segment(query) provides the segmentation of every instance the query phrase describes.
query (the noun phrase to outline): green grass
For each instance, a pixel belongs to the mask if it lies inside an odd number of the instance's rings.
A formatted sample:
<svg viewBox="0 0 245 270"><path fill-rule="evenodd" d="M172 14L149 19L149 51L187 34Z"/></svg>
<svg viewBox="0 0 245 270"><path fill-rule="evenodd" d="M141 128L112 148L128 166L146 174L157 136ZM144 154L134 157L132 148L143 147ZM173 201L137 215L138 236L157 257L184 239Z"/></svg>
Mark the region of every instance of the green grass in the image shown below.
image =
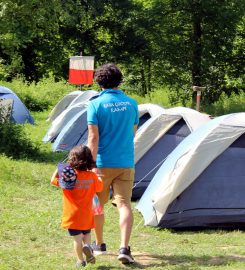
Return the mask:
<svg viewBox="0 0 245 270"><path fill-rule="evenodd" d="M14 160L0 154L1 171L0 175L0 270L22 270L38 269L47 270L74 269L75 258L73 252L72 241L65 230L60 227L62 198L61 191L50 185L50 178L58 161L64 157L63 153L52 153L50 144L42 144L41 140L45 134L49 125L46 121L48 110L40 113L33 113L36 122L36 126L26 125L25 130L32 141L39 145L42 157L22 160ZM158 229L144 226L142 216L134 209L135 221L131 241L132 250L136 261L136 265L126 267L121 265L116 258L120 241L119 237L118 218L117 210L108 204L105 210L106 214L105 237L108 248L108 255L97 257L97 264L85 268L104 270L130 268L134 269L183 270L245 270L245 236L243 231L224 231L220 230L179 232Z"/></svg>
<svg viewBox="0 0 245 270"><path fill-rule="evenodd" d="M49 182L57 163L64 158L64 153L52 153L50 143L44 145L41 141L50 124L46 120L50 109L42 112L31 112L35 119L35 126L25 124L24 128L27 135L38 147L42 153L29 159L15 160L0 154L1 169L0 175L0 270L19 269L73 269L75 260L71 240L66 231L60 228L61 208L62 198L60 190L51 186ZM228 269L232 270L245 269L245 241L244 232L238 231L223 231L219 230L192 232L178 232L153 228L144 226L142 216L134 209L135 222L131 240L132 251L137 263L133 266L125 267L118 263L116 257L120 241L118 223L118 214L116 209L108 205L106 211L105 239L109 250L106 256L98 257L96 265L87 267L87 269L116 269L129 268L138 269L201 270ZM13 84L4 83L20 96L31 94L36 100L45 100L54 106L63 95L73 90L63 83L58 84L48 81L28 86L16 80ZM244 111L244 92L239 95L227 98L224 94L218 103L204 109L209 113L216 115L240 111ZM140 103L155 103L169 108L168 89L160 89L146 97L132 96Z"/></svg>

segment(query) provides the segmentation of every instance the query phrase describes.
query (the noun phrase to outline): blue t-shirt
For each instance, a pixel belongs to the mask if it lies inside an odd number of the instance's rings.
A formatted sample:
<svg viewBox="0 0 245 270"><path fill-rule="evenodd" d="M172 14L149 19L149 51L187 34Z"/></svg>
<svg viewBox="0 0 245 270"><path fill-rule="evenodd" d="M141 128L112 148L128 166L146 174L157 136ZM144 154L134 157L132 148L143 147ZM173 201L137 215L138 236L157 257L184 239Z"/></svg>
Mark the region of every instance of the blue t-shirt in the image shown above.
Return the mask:
<svg viewBox="0 0 245 270"><path fill-rule="evenodd" d="M97 157L96 161L97 167L112 168L134 168L134 125L138 125L139 121L138 105L135 100L127 96L120 90L107 89L102 91L99 96L89 102L87 110L87 121L88 125L97 125L99 132L99 141Z"/></svg>

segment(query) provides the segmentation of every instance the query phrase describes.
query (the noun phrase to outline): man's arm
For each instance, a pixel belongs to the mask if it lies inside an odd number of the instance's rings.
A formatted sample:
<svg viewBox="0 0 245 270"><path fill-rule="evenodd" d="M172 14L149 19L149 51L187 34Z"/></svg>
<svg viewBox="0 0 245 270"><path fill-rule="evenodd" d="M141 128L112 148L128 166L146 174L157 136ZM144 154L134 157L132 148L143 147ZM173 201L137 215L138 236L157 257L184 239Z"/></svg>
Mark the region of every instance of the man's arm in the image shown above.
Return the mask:
<svg viewBox="0 0 245 270"><path fill-rule="evenodd" d="M134 125L134 136L135 136L137 129L138 125Z"/></svg>
<svg viewBox="0 0 245 270"><path fill-rule="evenodd" d="M88 125L88 145L87 145L90 149L92 153L93 158L96 162L97 152L98 152L99 136L98 127L95 125Z"/></svg>

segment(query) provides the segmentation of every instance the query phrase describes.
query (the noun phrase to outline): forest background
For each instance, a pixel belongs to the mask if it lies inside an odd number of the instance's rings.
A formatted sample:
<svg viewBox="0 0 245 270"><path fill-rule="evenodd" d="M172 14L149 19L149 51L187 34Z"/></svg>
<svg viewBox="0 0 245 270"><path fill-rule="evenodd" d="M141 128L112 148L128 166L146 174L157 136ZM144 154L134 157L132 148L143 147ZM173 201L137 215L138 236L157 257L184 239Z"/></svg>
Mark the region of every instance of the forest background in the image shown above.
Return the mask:
<svg viewBox="0 0 245 270"><path fill-rule="evenodd" d="M219 100L222 96L239 95L244 92L245 87L244 80L245 74L244 70L245 56L244 44L245 34L245 1L241 0L128 0L121 1L117 0L79 0L46 0L42 1L30 0L1 0L0 5L0 80L9 82L17 78L21 79L28 83L35 83L50 77L57 81L68 80L69 58L75 55L94 55L96 67L107 62L113 62L119 65L125 74L124 86L126 90L143 97L149 95L154 91L168 88L168 98L171 105L181 104L185 106L193 106L194 96L192 89L194 85L206 87L202 97L203 106L210 105Z"/></svg>
<svg viewBox="0 0 245 270"><path fill-rule="evenodd" d="M193 85L206 87L201 99L201 111L216 116L229 113L245 111L244 70L245 51L244 47L245 31L245 0L237 0L96 0L0 0L0 85L8 87L18 95L31 112L35 120L35 125L19 125L9 122L0 122L0 270L19 269L72 269L74 265L74 256L71 242L65 231L60 229L61 203L61 192L50 186L49 180L58 162L63 159L65 154L52 152L50 144L40 142L51 124L46 120L50 111L65 94L77 89L75 85L68 84L69 57L76 55L95 55L95 67L108 62L114 62L122 69L124 76L123 89L140 103L157 103L165 107L176 106L195 107L195 95L192 90ZM245 262L244 232L238 230L232 231L215 230L180 232L161 230L144 226L142 217L134 208L135 222L131 242L133 253L137 263L131 269L202 270L243 270ZM97 259L97 264L86 268L103 270L122 269L116 258L119 241L118 215L115 209L108 205L106 209L106 222L105 236L108 246L108 255ZM94 84L81 88L98 90Z"/></svg>

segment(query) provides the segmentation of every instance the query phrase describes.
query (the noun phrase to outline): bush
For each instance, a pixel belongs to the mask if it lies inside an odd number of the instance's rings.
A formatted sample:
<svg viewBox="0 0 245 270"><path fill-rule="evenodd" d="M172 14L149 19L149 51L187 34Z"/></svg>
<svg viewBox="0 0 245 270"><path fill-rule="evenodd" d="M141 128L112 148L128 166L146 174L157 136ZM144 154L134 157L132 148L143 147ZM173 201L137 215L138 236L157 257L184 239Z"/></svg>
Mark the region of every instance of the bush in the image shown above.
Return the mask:
<svg viewBox="0 0 245 270"><path fill-rule="evenodd" d="M52 78L48 78L41 81L37 83L33 83L29 84L20 79L16 79L11 82L0 81L0 85L10 88L22 101L30 111L41 111L45 110L49 107L55 106L62 97L67 94L75 90L79 90L73 85L71 85L64 81L56 82Z"/></svg>
<svg viewBox="0 0 245 270"><path fill-rule="evenodd" d="M34 145L34 144L27 136L24 130L24 126L22 125L16 124L9 122L3 122L5 123L0 123L0 153L13 158L16 159L23 158L34 157L39 155L39 151L38 147Z"/></svg>
<svg viewBox="0 0 245 270"><path fill-rule="evenodd" d="M139 104L151 103L160 105L164 107L169 107L170 105L168 95L169 97L169 89L166 87L161 87L163 88L159 88L154 91L151 92L145 96L140 96L132 93L128 93L131 97L135 99L138 103Z"/></svg>
<svg viewBox="0 0 245 270"><path fill-rule="evenodd" d="M33 111L40 112L48 109L50 105L50 101L40 100L36 98L35 98L28 94L22 96L22 101L28 109L28 110Z"/></svg>
<svg viewBox="0 0 245 270"><path fill-rule="evenodd" d="M203 110L207 112L209 114L215 116L220 116L226 114L232 113L243 112L245 111L245 91L241 91L237 94L233 93L229 96L227 96L224 92L220 97L218 101L217 101L213 104L205 106L203 106Z"/></svg>

